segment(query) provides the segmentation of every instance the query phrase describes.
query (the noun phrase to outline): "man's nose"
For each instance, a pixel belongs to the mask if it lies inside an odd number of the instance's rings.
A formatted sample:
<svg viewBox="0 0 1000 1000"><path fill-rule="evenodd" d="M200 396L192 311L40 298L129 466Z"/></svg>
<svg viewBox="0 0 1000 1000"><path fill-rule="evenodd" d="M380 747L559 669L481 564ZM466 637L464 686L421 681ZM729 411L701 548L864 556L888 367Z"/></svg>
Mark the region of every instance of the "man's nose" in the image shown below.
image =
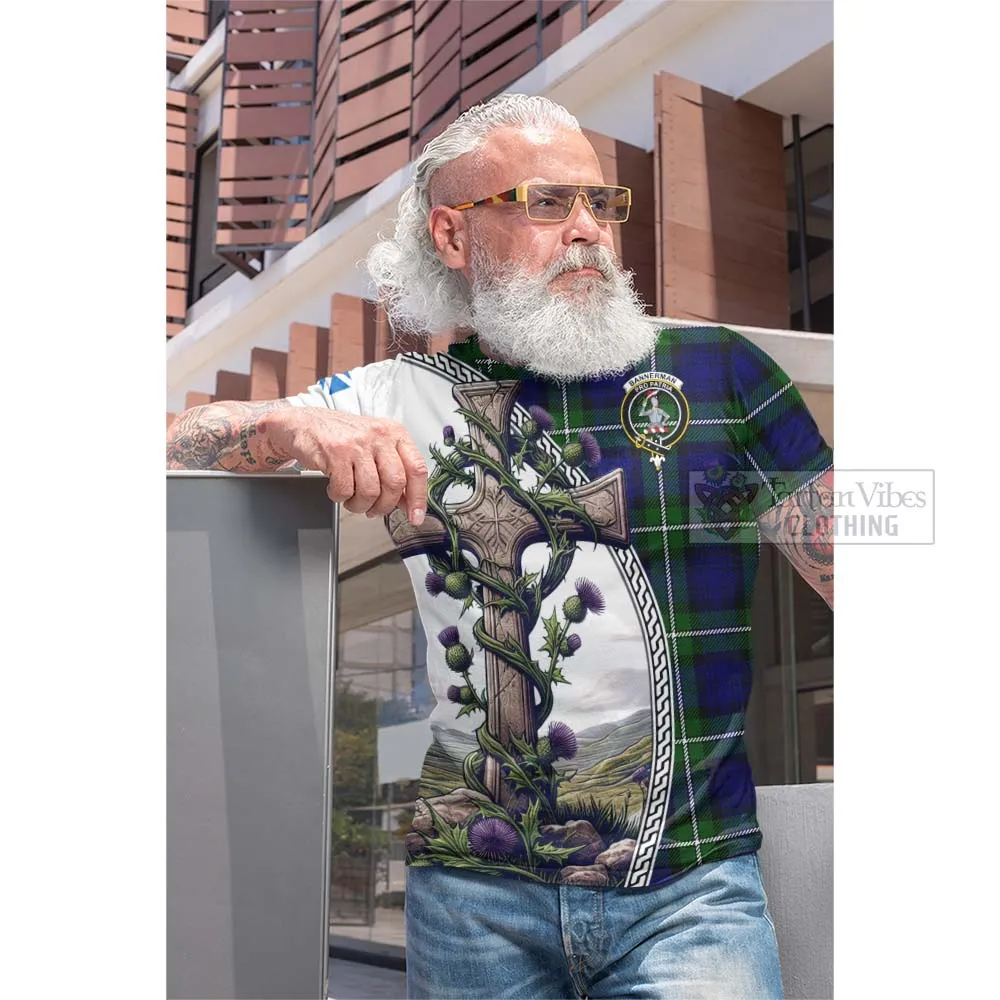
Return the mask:
<svg viewBox="0 0 1000 1000"><path fill-rule="evenodd" d="M585 193L580 191L575 199L564 230L564 243L581 242L592 244L599 241L601 233L601 227L594 215L588 199Z"/></svg>

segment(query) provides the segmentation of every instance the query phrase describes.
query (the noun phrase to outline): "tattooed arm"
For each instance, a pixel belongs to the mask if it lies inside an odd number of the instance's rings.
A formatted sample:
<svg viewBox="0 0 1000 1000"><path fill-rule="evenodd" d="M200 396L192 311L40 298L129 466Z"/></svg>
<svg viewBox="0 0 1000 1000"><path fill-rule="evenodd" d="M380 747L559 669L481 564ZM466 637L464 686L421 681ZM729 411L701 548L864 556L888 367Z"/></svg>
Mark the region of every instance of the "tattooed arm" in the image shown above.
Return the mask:
<svg viewBox="0 0 1000 1000"><path fill-rule="evenodd" d="M262 402L219 402L186 410L171 424L167 434L167 468L237 472L271 472L294 462L304 469L322 472L329 477L328 496L351 512L383 517L397 507L404 509L413 525L422 523L426 510L427 470L425 459L402 424L386 419L359 415L319 406L294 406L288 399Z"/></svg>
<svg viewBox="0 0 1000 1000"><path fill-rule="evenodd" d="M261 402L244 402L230 401L207 404L184 411L170 426L167 437L167 468L174 469L216 470L235 472L260 472L273 471L294 461L291 456L280 454L265 434L260 433L264 416L277 408L291 406L287 399Z"/></svg>
<svg viewBox="0 0 1000 1000"><path fill-rule="evenodd" d="M763 535L777 546L789 560L802 578L833 608L834 577L833 532L833 487L834 471L830 469L814 482L785 500L758 520L758 525Z"/></svg>

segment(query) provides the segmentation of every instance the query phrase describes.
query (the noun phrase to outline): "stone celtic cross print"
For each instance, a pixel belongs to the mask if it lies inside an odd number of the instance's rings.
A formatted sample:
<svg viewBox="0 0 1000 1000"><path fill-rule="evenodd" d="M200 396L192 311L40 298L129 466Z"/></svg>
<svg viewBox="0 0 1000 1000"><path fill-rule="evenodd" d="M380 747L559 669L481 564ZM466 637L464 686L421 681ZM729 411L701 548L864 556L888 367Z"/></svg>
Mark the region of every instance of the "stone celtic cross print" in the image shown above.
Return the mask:
<svg viewBox="0 0 1000 1000"><path fill-rule="evenodd" d="M469 553L477 562L470 573L480 584L483 616L473 629L485 656L487 737L479 736L485 759L483 783L494 801L506 805L516 792L504 781L496 744L511 752L513 738L535 745L541 718L551 710L551 684L538 684L538 664L530 659L529 635L539 617L541 601L562 583L571 565L577 538L614 546L629 545L623 470L618 469L583 485L571 486L563 473L550 465L547 488L528 489L520 482L510 448L512 413L520 384L514 380L455 385L453 395L470 428L460 467L451 462L442 473L442 459L430 479L428 513L421 527L413 527L398 508L386 520L391 536L404 558L423 552L446 554L454 561ZM552 560L530 593L511 595L523 575L522 557L527 547L546 542ZM451 505L444 501L445 486L459 480L472 487L471 497Z"/></svg>

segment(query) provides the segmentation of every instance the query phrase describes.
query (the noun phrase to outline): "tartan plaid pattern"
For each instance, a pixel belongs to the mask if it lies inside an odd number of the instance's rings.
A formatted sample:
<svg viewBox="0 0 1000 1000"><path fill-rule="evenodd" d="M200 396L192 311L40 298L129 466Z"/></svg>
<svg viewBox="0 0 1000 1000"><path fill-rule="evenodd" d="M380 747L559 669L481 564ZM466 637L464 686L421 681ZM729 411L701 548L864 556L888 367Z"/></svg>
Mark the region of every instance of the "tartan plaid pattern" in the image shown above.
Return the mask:
<svg viewBox="0 0 1000 1000"><path fill-rule="evenodd" d="M721 326L661 330L654 356L628 374L613 379L560 384L484 357L474 338L452 346L448 353L490 379L520 380L519 404L543 406L554 419L553 437L560 445L588 430L598 439L603 459L589 473L593 479L619 467L625 474L632 542L657 597L669 639L675 691L674 768L668 816L650 884L664 884L698 864L755 851L760 843L753 783L742 737L752 673L751 605L759 555L759 539L755 521L785 495L805 485L832 465L832 455L795 387L773 359L742 336ZM658 469L626 436L619 418L626 380L646 371L666 372L681 380L692 418L685 435L671 448ZM734 535L726 540L709 532L692 500L691 482L705 482L708 470L757 485L753 501L735 515ZM766 482L772 473L780 473L780 493Z"/></svg>

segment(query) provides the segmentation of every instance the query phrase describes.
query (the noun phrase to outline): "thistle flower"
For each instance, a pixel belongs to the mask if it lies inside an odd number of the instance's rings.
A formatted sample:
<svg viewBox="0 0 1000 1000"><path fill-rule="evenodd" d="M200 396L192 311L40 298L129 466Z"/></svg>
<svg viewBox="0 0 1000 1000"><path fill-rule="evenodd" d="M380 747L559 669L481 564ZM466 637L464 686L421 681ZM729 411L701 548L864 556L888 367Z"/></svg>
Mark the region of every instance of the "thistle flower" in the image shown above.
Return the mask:
<svg viewBox="0 0 1000 1000"><path fill-rule="evenodd" d="M582 445L576 440L565 445L562 450L562 458L565 463L572 467L580 466L586 457Z"/></svg>
<svg viewBox="0 0 1000 1000"><path fill-rule="evenodd" d="M576 581L576 594L567 598L563 605L563 613L570 622L579 623L583 621L587 613L602 614L606 607L604 598L598 587L593 583L585 578L581 578Z"/></svg>
<svg viewBox="0 0 1000 1000"><path fill-rule="evenodd" d="M599 588L592 582L585 578L579 578L575 584L576 591L587 611L597 614L603 613L606 607L605 600Z"/></svg>
<svg viewBox="0 0 1000 1000"><path fill-rule="evenodd" d="M474 699L474 695L472 689L467 685L462 686L450 685L447 691L448 700L457 704L470 704Z"/></svg>
<svg viewBox="0 0 1000 1000"><path fill-rule="evenodd" d="M497 859L508 858L516 854L520 845L520 838L514 827L509 823L497 817L480 818L473 823L469 831L468 839L471 851L479 857Z"/></svg>
<svg viewBox="0 0 1000 1000"><path fill-rule="evenodd" d="M472 655L468 648L459 643L449 646L446 650L446 662L449 668L457 673L465 673L468 669L472 662Z"/></svg>
<svg viewBox="0 0 1000 1000"><path fill-rule="evenodd" d="M560 649L562 656L567 657L574 655L582 646L582 639L578 634L572 633L564 640Z"/></svg>
<svg viewBox="0 0 1000 1000"><path fill-rule="evenodd" d="M446 647L452 646L458 643L460 638L458 627L453 625L445 628L439 632L437 637L439 642Z"/></svg>
<svg viewBox="0 0 1000 1000"><path fill-rule="evenodd" d="M443 429L443 441L446 446L453 446L455 443L455 434L453 426L447 424Z"/></svg>
<svg viewBox="0 0 1000 1000"><path fill-rule="evenodd" d="M435 597L444 591L446 583L445 578L439 574L433 571L429 571L425 578L425 587L430 596Z"/></svg>
<svg viewBox="0 0 1000 1000"><path fill-rule="evenodd" d="M590 467L596 467L601 461L601 451L596 438L591 432L583 432L580 436L580 444L583 450L587 465Z"/></svg>
<svg viewBox="0 0 1000 1000"><path fill-rule="evenodd" d="M578 743L576 735L568 725L562 722L552 722L549 727L548 737L553 759L571 759L576 755L578 748Z"/></svg>
<svg viewBox="0 0 1000 1000"><path fill-rule="evenodd" d="M533 421L535 421L543 431L548 432L552 430L554 426L554 421L550 414L543 408L537 405L532 405L527 409Z"/></svg>
<svg viewBox="0 0 1000 1000"><path fill-rule="evenodd" d="M471 581L468 575L463 572L451 572L445 578L445 590L449 596L455 599L463 599L469 596L471 592Z"/></svg>

